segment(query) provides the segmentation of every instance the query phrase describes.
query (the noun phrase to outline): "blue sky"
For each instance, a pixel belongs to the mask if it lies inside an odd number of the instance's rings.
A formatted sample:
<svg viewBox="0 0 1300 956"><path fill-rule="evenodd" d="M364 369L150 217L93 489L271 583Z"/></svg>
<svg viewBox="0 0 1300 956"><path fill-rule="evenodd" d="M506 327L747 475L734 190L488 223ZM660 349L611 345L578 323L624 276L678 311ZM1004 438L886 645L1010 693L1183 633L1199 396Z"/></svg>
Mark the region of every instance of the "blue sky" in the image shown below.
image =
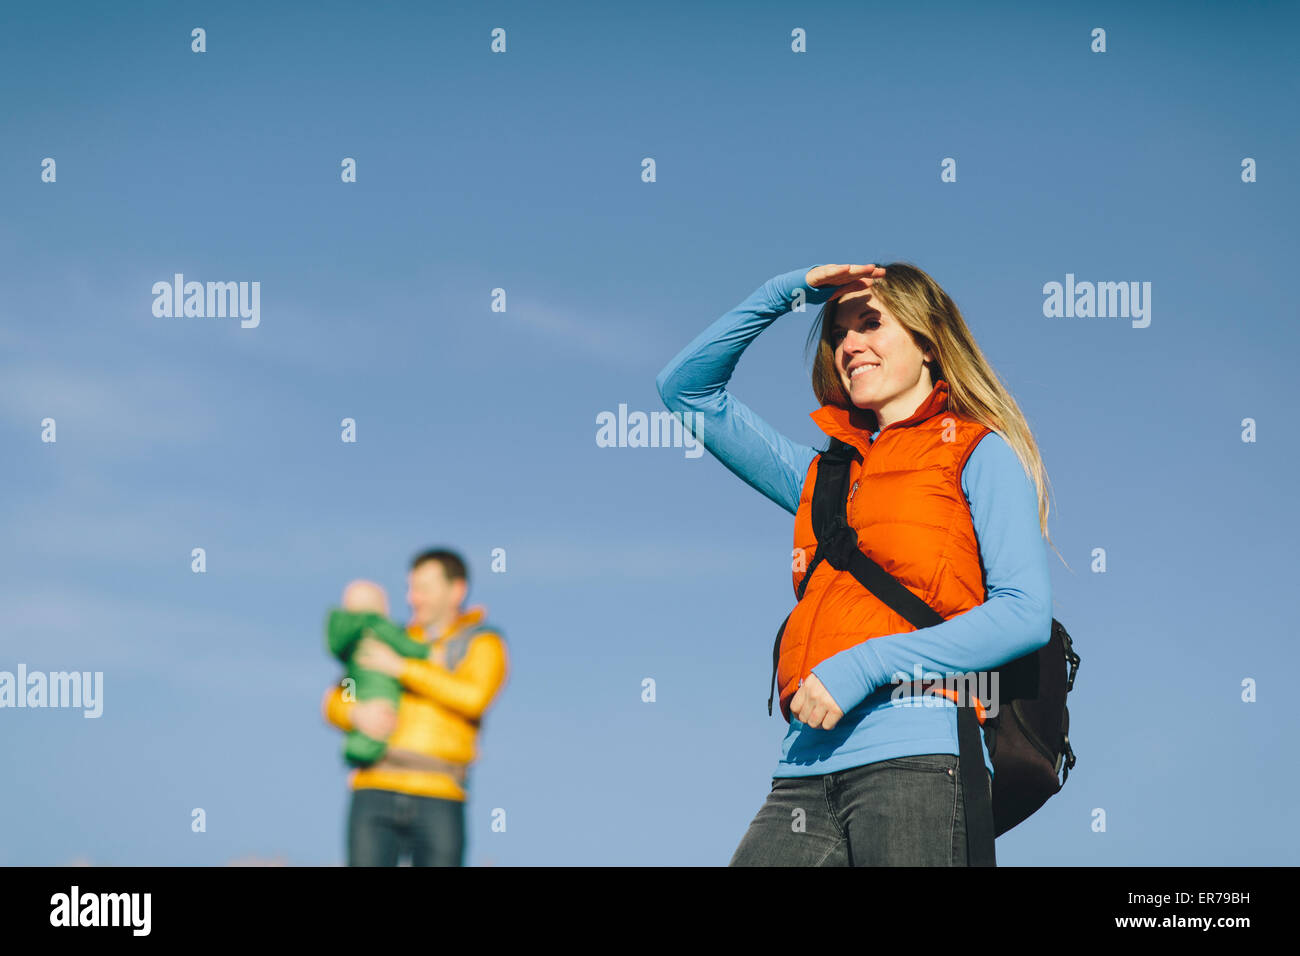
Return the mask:
<svg viewBox="0 0 1300 956"><path fill-rule="evenodd" d="M1070 702L1077 766L1064 790L997 845L1001 865L1295 864L1296 718L1282 675L1294 670L1295 304L1285 279L1296 263L1296 73L1287 67L1297 16L1289 5L1114 4L867 7L859 4L451 5L61 4L5 10L0 25L0 449L0 598L8 609L0 669L103 671L104 712L0 709L0 762L13 773L2 799L0 864L213 865L247 858L341 864L348 795L338 733L321 721L318 700L340 671L323 650L323 616L348 578L376 577L401 604L406 563L418 549L449 543L471 562L471 603L484 603L510 642L510 680L486 721L467 814L470 865L724 865L766 795L786 725L766 712L772 634L790 608L790 517L713 460L670 448L598 448L597 414L661 408L654 376L689 339L773 275L816 263L914 261L944 285L1029 419L1053 483L1053 599L1084 661ZM812 314L781 318L745 353L732 391L792 439L820 444L803 345ZM259 281L262 321L154 317L151 286L178 273L200 281ZM1153 320L1043 317L1043 287L1082 280L1151 282ZM340 183L342 158L357 159L358 182ZM190 572L191 548L206 548L207 573ZM193 27L207 29L207 53L189 51ZM793 28L806 29L809 53L790 52ZM357 420L358 442L339 441L342 418ZM491 549L506 549L507 572L489 572ZM489 52L494 27L507 30L507 53ZM1093 28L1107 30L1107 53L1090 52ZM39 440L44 417L57 420L57 443ZM192 808L206 810L207 832L190 832ZM1258 182L1241 182L1242 158L1258 163ZM957 182L939 181L944 158L957 160ZM656 679L657 702L641 702L642 678ZM492 809L506 809L507 832L490 831ZM507 290L507 312L491 311L492 289ZM57 182L40 181L44 158L57 161ZM640 179L645 156L656 159L657 182ZM1091 571L1093 549L1106 549L1107 572Z"/></svg>

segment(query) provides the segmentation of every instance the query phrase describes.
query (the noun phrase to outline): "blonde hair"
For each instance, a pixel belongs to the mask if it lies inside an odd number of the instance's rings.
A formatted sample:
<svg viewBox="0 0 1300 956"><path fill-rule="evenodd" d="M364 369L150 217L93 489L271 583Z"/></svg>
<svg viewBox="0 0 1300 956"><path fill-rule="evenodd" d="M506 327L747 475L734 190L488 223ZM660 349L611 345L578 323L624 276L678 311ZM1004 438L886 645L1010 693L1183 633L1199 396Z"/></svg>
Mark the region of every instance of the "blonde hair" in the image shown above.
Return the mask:
<svg viewBox="0 0 1300 956"><path fill-rule="evenodd" d="M911 334L916 345L923 351L932 349L935 360L926 362L933 384L943 378L949 385L949 409L986 426L1003 438L1016 454L1037 492L1040 531L1049 544L1050 484L1035 439L1017 403L981 351L956 305L931 276L911 263L895 262L885 265L886 277L874 279L869 291ZM839 299L824 304L809 334L808 346L818 342L812 370L812 388L820 404L854 409L836 366L832 337ZM875 411L864 408L863 413L875 425Z"/></svg>

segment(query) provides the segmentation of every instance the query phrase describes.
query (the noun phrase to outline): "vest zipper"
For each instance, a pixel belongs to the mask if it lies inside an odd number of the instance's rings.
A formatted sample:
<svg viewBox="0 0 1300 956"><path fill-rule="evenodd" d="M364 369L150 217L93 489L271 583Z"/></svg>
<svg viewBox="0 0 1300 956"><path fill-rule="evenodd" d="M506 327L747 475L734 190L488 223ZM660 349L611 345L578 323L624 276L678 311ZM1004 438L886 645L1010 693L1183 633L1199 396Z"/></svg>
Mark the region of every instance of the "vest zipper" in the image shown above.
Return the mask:
<svg viewBox="0 0 1300 956"><path fill-rule="evenodd" d="M802 675L805 669L809 650L815 631L815 623L822 605L825 592L824 589L810 618L804 651L802 655L796 692L802 685L803 679ZM823 560L822 565L831 566ZM835 568L830 568L834 573L838 573ZM826 587L830 587L828 582Z"/></svg>

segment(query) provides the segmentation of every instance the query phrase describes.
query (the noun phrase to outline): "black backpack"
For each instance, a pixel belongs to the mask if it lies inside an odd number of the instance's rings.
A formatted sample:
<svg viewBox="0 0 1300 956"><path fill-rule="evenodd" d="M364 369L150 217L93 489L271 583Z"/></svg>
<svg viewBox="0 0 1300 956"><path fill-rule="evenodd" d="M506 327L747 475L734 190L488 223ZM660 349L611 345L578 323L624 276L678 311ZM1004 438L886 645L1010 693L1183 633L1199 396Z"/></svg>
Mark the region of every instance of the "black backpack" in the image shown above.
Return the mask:
<svg viewBox="0 0 1300 956"><path fill-rule="evenodd" d="M1053 618L1050 639L1042 648L998 667L999 706L997 716L987 716L982 727L994 769L991 813L974 706L966 706L964 681L958 686L958 738L970 865L994 865L994 839L1022 822L1061 789L1076 761L1068 739L1069 719L1066 697L1073 686L1080 659L1064 626ZM828 450L820 454L811 515L817 546L796 593L800 600L819 561L824 560L838 571L848 570L855 579L917 628L940 624L944 618L860 550L857 535L846 519L850 461L862 459L860 451L832 436ZM777 665L787 618L778 631L773 651L772 689L767 710L772 713ZM988 821L993 820L993 832L988 831ZM1064 763L1064 776L1057 779Z"/></svg>

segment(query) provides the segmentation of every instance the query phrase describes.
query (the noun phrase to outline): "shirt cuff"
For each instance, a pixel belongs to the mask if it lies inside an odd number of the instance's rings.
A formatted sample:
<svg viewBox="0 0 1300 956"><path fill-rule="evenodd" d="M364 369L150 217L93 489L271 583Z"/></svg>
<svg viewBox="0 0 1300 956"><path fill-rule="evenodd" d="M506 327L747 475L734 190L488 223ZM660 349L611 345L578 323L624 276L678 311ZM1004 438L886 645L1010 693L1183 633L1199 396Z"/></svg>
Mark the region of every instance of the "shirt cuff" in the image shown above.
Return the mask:
<svg viewBox="0 0 1300 956"><path fill-rule="evenodd" d="M868 697L872 692L885 683L883 665L868 640L841 651L818 664L812 670L843 712L847 713Z"/></svg>
<svg viewBox="0 0 1300 956"><path fill-rule="evenodd" d="M815 287L809 286L806 282L807 273L819 265L812 265L780 275L776 281L785 302L790 303L793 299L796 290L803 289L806 304L818 305L826 302L838 287L833 285Z"/></svg>

